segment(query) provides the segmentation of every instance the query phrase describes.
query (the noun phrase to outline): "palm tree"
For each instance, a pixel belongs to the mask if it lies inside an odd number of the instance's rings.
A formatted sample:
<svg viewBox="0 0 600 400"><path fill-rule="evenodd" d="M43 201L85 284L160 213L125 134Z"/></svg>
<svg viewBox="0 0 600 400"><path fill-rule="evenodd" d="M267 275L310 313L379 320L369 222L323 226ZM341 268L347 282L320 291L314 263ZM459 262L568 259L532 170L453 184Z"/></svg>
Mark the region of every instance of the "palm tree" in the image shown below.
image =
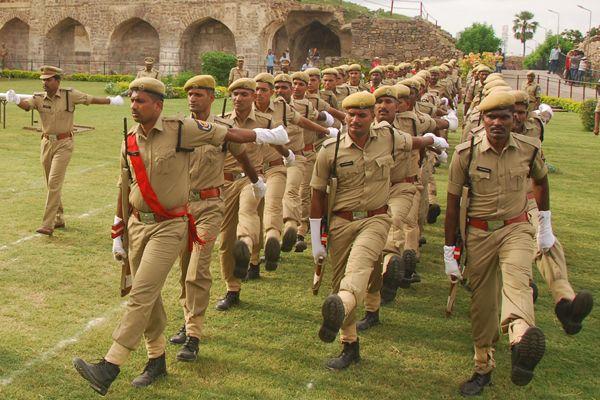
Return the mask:
<svg viewBox="0 0 600 400"><path fill-rule="evenodd" d="M521 11L520 13L515 15L515 18L513 22L513 27L514 37L522 42L523 46L523 58L525 55L526 41L532 39L534 34L536 31L539 24L535 21L532 21L534 14L529 11Z"/></svg>

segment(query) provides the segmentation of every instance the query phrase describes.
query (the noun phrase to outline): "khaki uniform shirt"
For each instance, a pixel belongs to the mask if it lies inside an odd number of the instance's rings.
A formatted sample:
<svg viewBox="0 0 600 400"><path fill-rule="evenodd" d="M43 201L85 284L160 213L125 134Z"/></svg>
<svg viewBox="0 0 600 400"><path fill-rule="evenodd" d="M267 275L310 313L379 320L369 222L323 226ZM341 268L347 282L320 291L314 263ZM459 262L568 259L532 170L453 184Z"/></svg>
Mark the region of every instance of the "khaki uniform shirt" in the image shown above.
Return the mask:
<svg viewBox="0 0 600 400"><path fill-rule="evenodd" d="M390 171L394 164L394 158L401 157L403 152L409 152L412 147L412 138L393 129L394 144L388 122L381 122L372 124L369 136L364 148L358 147L347 133L341 136L336 166L338 181L337 193L334 200L333 211L366 211L379 209L388 203L390 188ZM336 138L332 138L325 141L317 156L310 185L313 189L325 192L333 164Z"/></svg>
<svg viewBox="0 0 600 400"><path fill-rule="evenodd" d="M35 92L32 97L25 100L30 109L34 109L39 112L43 134L56 135L72 132L75 106L77 104L83 104L87 105L91 104L93 96L86 94L74 89L68 88L62 89L60 87L52 98L48 96L46 92Z"/></svg>
<svg viewBox="0 0 600 400"><path fill-rule="evenodd" d="M531 83L526 82L522 88L521 90L526 91L529 96L529 104L533 104L537 102L537 100L541 98L541 87L534 81L535 82Z"/></svg>
<svg viewBox="0 0 600 400"><path fill-rule="evenodd" d="M465 98L465 102L468 103L472 103L476 102L475 106L476 105L481 101L482 92L483 90L483 86L479 80L475 82L475 83L468 87L466 93ZM473 105L470 106L473 107Z"/></svg>
<svg viewBox="0 0 600 400"><path fill-rule="evenodd" d="M522 134L526 136L535 138L541 141L543 140L544 129L544 125L542 121L538 116L530 116L524 123L524 128Z"/></svg>
<svg viewBox="0 0 600 400"><path fill-rule="evenodd" d="M159 71L154 68L152 68L149 72L145 69L139 70L137 73L136 78L148 77L156 79L160 79L160 75Z"/></svg>
<svg viewBox="0 0 600 400"><path fill-rule="evenodd" d="M242 78L247 78L249 75L249 71L245 69L240 69L237 67L235 67L230 70L228 81L229 85L236 80Z"/></svg>
<svg viewBox="0 0 600 400"><path fill-rule="evenodd" d="M472 183L471 198L467 216L487 220L506 220L516 217L527 210L527 200L526 195L530 188L528 175L535 179L540 179L547 175L547 168L538 150L530 172L530 165L536 148L540 149L541 145L540 141L536 139L517 134L511 133L506 146L499 155L489 143L486 133L476 137L473 156L469 170ZM470 140L457 146L450 165L449 171L448 192L455 195L460 196L465 182L466 172L470 150Z"/></svg>
<svg viewBox="0 0 600 400"><path fill-rule="evenodd" d="M417 112L420 112L428 115L432 117L436 115L437 111L437 107L433 104L428 102L420 101L419 101L415 104L415 108Z"/></svg>
<svg viewBox="0 0 600 400"><path fill-rule="evenodd" d="M351 94L356 93L358 90L344 83L344 84L337 86L334 92L336 97L337 103L337 104L341 106L342 101Z"/></svg>
<svg viewBox="0 0 600 400"><path fill-rule="evenodd" d="M393 124L395 128L405 132L412 136L421 136L428 132L433 132L436 127L436 122L428 115L411 111L407 111L397 114ZM410 154L410 159L407 167L405 176L401 176L392 171L392 182L395 183L407 177L417 176L419 174L420 162L420 150L412 150Z"/></svg>
<svg viewBox="0 0 600 400"><path fill-rule="evenodd" d="M204 189L213 188L218 188L224 184L224 177L223 172L225 161L228 151L231 155L235 156L244 152L245 145L238 143L226 142L226 145L222 146L206 145L196 148L190 157L190 172L191 190L199 191ZM218 117L211 114L208 118L206 122L213 123L229 128L234 127L234 122L227 119Z"/></svg>
<svg viewBox="0 0 600 400"><path fill-rule="evenodd" d="M349 84L347 85L352 88L357 92L362 91L370 91L370 85L367 84L363 82L360 82L357 87Z"/></svg>
<svg viewBox="0 0 600 400"><path fill-rule="evenodd" d="M384 79L383 79L381 84L384 85L392 86L396 84L397 83L396 79L390 78L386 78Z"/></svg>
<svg viewBox="0 0 600 400"><path fill-rule="evenodd" d="M288 104L285 101L282 97L278 97L274 100L271 100L267 110L265 113L270 114L272 118L272 128L282 125L287 129L289 138L289 129L291 129L292 133L302 137L302 129L296 125L299 122L301 115ZM281 159L281 154L275 150L274 146L267 145L262 146L263 158L263 162L266 163Z"/></svg>
<svg viewBox="0 0 600 400"><path fill-rule="evenodd" d="M322 90L318 92L321 99L328 103L330 107L334 108L339 110L341 106L341 103L338 103L336 95L333 91L327 90Z"/></svg>
<svg viewBox="0 0 600 400"><path fill-rule="evenodd" d="M330 105L323 100L322 100L319 94L313 94L306 92L305 97L310 101L314 108L317 112L326 111ZM325 139L320 137L315 131L304 130L304 144L306 145L311 144L315 145L315 150L317 150L316 146L320 146Z"/></svg>
<svg viewBox="0 0 600 400"><path fill-rule="evenodd" d="M239 118L234 110L230 113L226 115L226 118L233 121L235 127L247 129L262 128L272 129L276 126L272 126L271 115L257 111L253 105L253 107L248 116L244 121ZM259 174L262 171L263 163L262 147L265 145L259 145L255 143L246 143L244 147L250 163ZM242 172L242 168L234 157L229 152L226 157L223 172L232 173L238 173Z"/></svg>
<svg viewBox="0 0 600 400"><path fill-rule="evenodd" d="M288 129L288 134L290 141L287 146L294 152L298 152L303 150L305 143L304 138L312 133L313 135L317 136L316 132L301 128L297 125L290 125ZM291 104L292 108L302 116L314 122L318 122L319 113L313 106L310 100L306 99L296 99L292 98Z"/></svg>
<svg viewBox="0 0 600 400"><path fill-rule="evenodd" d="M190 118L169 118L160 116L154 127L144 137L142 125L137 124L130 129L128 135L136 135L140 155L144 163L149 181L161 204L167 210L182 206L188 203L190 187L190 152L176 151L179 125L181 122L181 148L195 148L203 145L222 146L228 129L216 124L212 124ZM132 176L132 181L130 187L129 202L135 208L144 212L152 211L143 198L137 182L134 170L128 155L128 161ZM126 168L123 155L121 159L121 167ZM124 143L121 149L122 155L126 152Z"/></svg>

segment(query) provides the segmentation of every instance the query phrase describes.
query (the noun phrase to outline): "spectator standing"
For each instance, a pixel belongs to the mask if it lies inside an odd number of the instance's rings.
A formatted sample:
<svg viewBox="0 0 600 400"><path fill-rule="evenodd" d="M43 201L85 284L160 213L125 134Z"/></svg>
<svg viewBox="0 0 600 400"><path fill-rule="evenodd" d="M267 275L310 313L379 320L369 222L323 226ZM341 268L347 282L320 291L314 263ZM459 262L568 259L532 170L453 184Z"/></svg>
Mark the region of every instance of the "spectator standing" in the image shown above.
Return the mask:
<svg viewBox="0 0 600 400"><path fill-rule="evenodd" d="M313 68L313 66L311 58L307 58L304 64L302 65L301 70L304 71L309 68Z"/></svg>
<svg viewBox="0 0 600 400"><path fill-rule="evenodd" d="M577 79L579 81L583 81L586 79L586 75L588 68L588 62L587 57L583 56L580 61L579 63Z"/></svg>
<svg viewBox="0 0 600 400"><path fill-rule="evenodd" d="M576 50L571 58L570 71L570 79L575 81L578 80L578 72L580 61L582 57L582 56L579 51Z"/></svg>
<svg viewBox="0 0 600 400"><path fill-rule="evenodd" d="M371 63L371 69L372 69L380 65L381 65L381 61L379 57L374 57Z"/></svg>
<svg viewBox="0 0 600 400"><path fill-rule="evenodd" d="M501 48L499 48L495 54L496 61L495 66L495 72L497 73L501 73L503 68L504 62L504 55Z"/></svg>
<svg viewBox="0 0 600 400"><path fill-rule="evenodd" d="M573 54L573 52L572 50L567 53L565 64L565 68L563 74L564 79L569 80L570 78L570 74L571 58Z"/></svg>
<svg viewBox="0 0 600 400"><path fill-rule="evenodd" d="M559 46L557 43L552 50L551 48L551 50L549 58L549 68L548 73L551 74L555 74L557 70L560 55L561 51Z"/></svg>
<svg viewBox="0 0 600 400"><path fill-rule="evenodd" d="M275 62L275 55L272 50L273 49L269 49L268 52L268 53L265 58L266 60L266 69L268 73L273 74Z"/></svg>

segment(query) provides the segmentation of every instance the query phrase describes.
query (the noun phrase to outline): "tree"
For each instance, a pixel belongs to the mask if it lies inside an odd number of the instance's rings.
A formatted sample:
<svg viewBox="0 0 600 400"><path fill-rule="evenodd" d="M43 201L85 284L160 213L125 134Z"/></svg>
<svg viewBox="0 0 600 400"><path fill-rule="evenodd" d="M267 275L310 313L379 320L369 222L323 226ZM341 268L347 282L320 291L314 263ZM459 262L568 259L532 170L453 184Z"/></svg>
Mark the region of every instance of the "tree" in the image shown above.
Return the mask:
<svg viewBox="0 0 600 400"><path fill-rule="evenodd" d="M501 41L496 35L491 25L488 25L484 23L474 23L469 27L465 28L465 30L461 32L460 37L456 44L457 48L466 54L470 53L495 52L500 47Z"/></svg>
<svg viewBox="0 0 600 400"><path fill-rule="evenodd" d="M531 20L534 18L534 14L529 11L521 11L520 13L515 15L515 18L513 22L513 27L514 37L522 42L523 46L523 57L525 57L526 45L526 41L532 39L536 31L538 26L538 22Z"/></svg>
<svg viewBox="0 0 600 400"><path fill-rule="evenodd" d="M573 29L566 29L568 30L565 30L561 33L561 37L571 42L576 45L582 42L583 40L583 35L581 31Z"/></svg>

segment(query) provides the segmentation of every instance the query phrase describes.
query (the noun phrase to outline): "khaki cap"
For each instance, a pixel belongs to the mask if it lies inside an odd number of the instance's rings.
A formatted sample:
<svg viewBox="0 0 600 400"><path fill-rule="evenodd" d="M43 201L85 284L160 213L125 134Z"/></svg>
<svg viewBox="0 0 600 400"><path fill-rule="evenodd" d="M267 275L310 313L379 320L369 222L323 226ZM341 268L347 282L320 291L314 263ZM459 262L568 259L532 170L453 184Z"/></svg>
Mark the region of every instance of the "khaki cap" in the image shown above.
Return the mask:
<svg viewBox="0 0 600 400"><path fill-rule="evenodd" d="M144 59L144 63L147 64L154 64L155 62L154 58L152 57L145 57Z"/></svg>
<svg viewBox="0 0 600 400"><path fill-rule="evenodd" d="M378 73L383 74L383 72L382 68L378 66L379 67L376 67L370 70L369 75L374 73Z"/></svg>
<svg viewBox="0 0 600 400"><path fill-rule="evenodd" d="M388 64L390 65L385 66L385 70L390 71L395 71L395 66L392 64Z"/></svg>
<svg viewBox="0 0 600 400"><path fill-rule="evenodd" d="M492 80L492 81L487 83L484 85L484 89L489 89L493 87L500 86L510 86L502 79L497 79L496 80Z"/></svg>
<svg viewBox="0 0 600 400"><path fill-rule="evenodd" d="M535 72L530 70L531 71L528 71L526 75L529 76L535 76Z"/></svg>
<svg viewBox="0 0 600 400"><path fill-rule="evenodd" d="M308 84L309 82L309 76L306 72L298 71L300 72L296 72L291 75L292 82L295 80L300 80Z"/></svg>
<svg viewBox="0 0 600 400"><path fill-rule="evenodd" d="M508 92L500 91L491 94L485 98L483 100L478 106L478 107L481 112L485 112L498 109L505 109L514 106L515 102L515 97Z"/></svg>
<svg viewBox="0 0 600 400"><path fill-rule="evenodd" d="M150 77L144 77L133 80L129 85L129 90L134 91L142 91L151 93L159 95L164 97L166 93L165 86L161 81Z"/></svg>
<svg viewBox="0 0 600 400"><path fill-rule="evenodd" d="M419 85L422 87L426 86L426 80L421 76L415 76L411 78L415 80L419 83Z"/></svg>
<svg viewBox="0 0 600 400"><path fill-rule="evenodd" d="M196 75L187 81L184 86L184 90L187 91L191 89L215 89L216 85L215 79L209 75Z"/></svg>
<svg viewBox="0 0 600 400"><path fill-rule="evenodd" d="M418 74L414 75L417 76L422 77L427 79L431 78L431 75L430 71L426 70L422 70L416 73Z"/></svg>
<svg viewBox="0 0 600 400"><path fill-rule="evenodd" d="M439 67L440 71L441 71L446 73L450 71L450 68L445 64L443 64Z"/></svg>
<svg viewBox="0 0 600 400"><path fill-rule="evenodd" d="M484 84L486 84L493 81L501 79L503 79L503 76L499 73L490 73L492 74L488 75L484 81Z"/></svg>
<svg viewBox="0 0 600 400"><path fill-rule="evenodd" d="M228 87L228 92L232 92L236 89L244 89L252 91L256 91L256 82L254 79L248 78L240 78L236 80Z"/></svg>
<svg viewBox="0 0 600 400"><path fill-rule="evenodd" d="M395 99L399 98L398 97L398 93L396 86L391 86L386 85L378 87L373 93L373 96L377 99L381 97L391 97Z"/></svg>
<svg viewBox="0 0 600 400"><path fill-rule="evenodd" d="M274 79L274 83L281 82L289 83L290 85L293 83L291 78L290 75L283 73L276 75Z"/></svg>
<svg viewBox="0 0 600 400"><path fill-rule="evenodd" d="M512 94L515 98L515 103L523 103L528 104L529 102L529 97L527 93L527 92L520 90L513 90L508 93Z"/></svg>
<svg viewBox="0 0 600 400"><path fill-rule="evenodd" d="M485 72L492 73L492 72L491 68L484 64L478 64L480 65L476 68L476 72Z"/></svg>
<svg viewBox="0 0 600 400"><path fill-rule="evenodd" d="M440 67L436 66L432 66L434 67L430 67L428 71L431 73L437 73L439 74L441 72Z"/></svg>
<svg viewBox="0 0 600 400"><path fill-rule="evenodd" d="M347 68L347 72L354 71L356 71L361 72L362 70L361 65L359 64L352 64Z"/></svg>
<svg viewBox="0 0 600 400"><path fill-rule="evenodd" d="M403 85L409 88L413 88L417 90L419 90L421 86L420 82L415 79L411 78L407 79L405 79L399 82L397 85Z"/></svg>
<svg viewBox="0 0 600 400"><path fill-rule="evenodd" d="M397 91L397 96L399 99L402 98L409 97L410 95L410 87L401 83L397 83L394 87L396 87Z"/></svg>
<svg viewBox="0 0 600 400"><path fill-rule="evenodd" d="M354 93L348 96L343 100L342 105L343 109L357 108L364 109L371 108L375 105L376 100L374 95L370 93L365 91Z"/></svg>
<svg viewBox="0 0 600 400"><path fill-rule="evenodd" d="M338 73L346 74L347 72L348 65L341 65L334 68L338 71Z"/></svg>
<svg viewBox="0 0 600 400"><path fill-rule="evenodd" d="M309 68L304 71L304 72L308 74L310 76L317 76L321 77L321 71L317 68Z"/></svg>
<svg viewBox="0 0 600 400"><path fill-rule="evenodd" d="M63 70L57 67L51 66L42 66L40 69L41 72L40 79L46 79L50 78L54 76L62 76L63 72Z"/></svg>
<svg viewBox="0 0 600 400"><path fill-rule="evenodd" d="M323 75L329 74L336 75L337 77L338 73L337 69L333 68L326 68L320 73Z"/></svg>
<svg viewBox="0 0 600 400"><path fill-rule="evenodd" d="M483 95L486 96L490 95L492 93L501 91L508 92L512 91L513 89L509 86L497 86L489 88L483 90Z"/></svg>
<svg viewBox="0 0 600 400"><path fill-rule="evenodd" d="M274 83L274 78L272 74L265 72L257 74L254 78L254 81L258 83L259 82L266 83L273 87Z"/></svg>

